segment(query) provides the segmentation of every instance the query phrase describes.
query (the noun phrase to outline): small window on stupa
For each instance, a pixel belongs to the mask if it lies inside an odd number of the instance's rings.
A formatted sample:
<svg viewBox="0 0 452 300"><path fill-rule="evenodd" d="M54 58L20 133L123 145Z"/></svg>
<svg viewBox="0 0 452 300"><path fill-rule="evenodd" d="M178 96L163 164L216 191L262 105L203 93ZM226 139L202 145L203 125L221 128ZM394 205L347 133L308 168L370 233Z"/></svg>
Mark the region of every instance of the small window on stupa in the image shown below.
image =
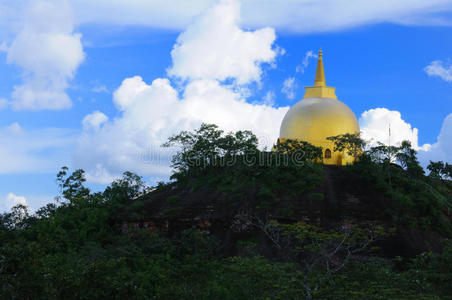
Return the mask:
<svg viewBox="0 0 452 300"><path fill-rule="evenodd" d="M324 155L326 159L332 158L331 157L331 150L330 149L326 149L325 151L325 155Z"/></svg>

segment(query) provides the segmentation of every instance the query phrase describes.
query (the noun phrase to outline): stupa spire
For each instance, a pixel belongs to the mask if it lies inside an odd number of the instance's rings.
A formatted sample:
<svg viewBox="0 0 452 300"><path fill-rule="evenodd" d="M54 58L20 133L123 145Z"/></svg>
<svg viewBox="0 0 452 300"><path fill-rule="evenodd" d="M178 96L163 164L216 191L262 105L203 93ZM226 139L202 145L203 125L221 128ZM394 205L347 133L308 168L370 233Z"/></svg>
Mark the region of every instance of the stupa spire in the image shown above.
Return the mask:
<svg viewBox="0 0 452 300"><path fill-rule="evenodd" d="M317 67L316 74L313 87L306 87L306 92L303 98L330 98L337 99L335 92L335 88L326 86L325 74L324 70L323 61L323 54L321 48L319 51Z"/></svg>
<svg viewBox="0 0 452 300"><path fill-rule="evenodd" d="M322 54L322 50L320 49L319 51L318 58L316 74L315 79L315 86L319 86L323 87L326 86L326 83L324 71Z"/></svg>

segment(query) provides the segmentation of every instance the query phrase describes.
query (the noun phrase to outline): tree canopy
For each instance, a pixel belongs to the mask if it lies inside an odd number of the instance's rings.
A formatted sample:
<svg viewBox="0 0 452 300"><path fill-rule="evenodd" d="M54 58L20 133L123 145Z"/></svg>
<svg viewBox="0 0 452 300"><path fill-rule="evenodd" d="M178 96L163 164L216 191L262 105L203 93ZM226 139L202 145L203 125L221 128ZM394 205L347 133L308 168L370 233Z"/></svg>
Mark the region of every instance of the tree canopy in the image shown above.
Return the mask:
<svg viewBox="0 0 452 300"><path fill-rule="evenodd" d="M338 136L327 137L327 140L331 140L334 144L334 151L342 152L345 151L349 155L353 157L355 162L360 154L361 154L366 144L366 142L361 138L359 133L350 134L349 132L345 134L337 135Z"/></svg>
<svg viewBox="0 0 452 300"><path fill-rule="evenodd" d="M243 155L247 153L253 153L257 152L258 139L251 131L241 131L226 133L213 124L201 124L200 128L194 131L183 131L176 135L170 137L167 142L162 145L166 147L178 146L178 150L172 159L172 166L176 173L183 174L194 170L199 171L209 167L218 165L225 160L219 160L222 158L229 159L238 155Z"/></svg>
<svg viewBox="0 0 452 300"><path fill-rule="evenodd" d="M173 182L150 188L140 176L128 171L101 191L94 192L86 186L85 171L63 167L57 175L57 183L60 190L57 200L33 212L21 204L0 215L0 299L281 299L448 299L452 293L452 245L445 239L442 251L423 253L414 257L396 257L378 254L381 244L373 243L401 228L405 231L428 232L435 236L450 236L452 230L450 213L452 209L450 164L430 162L430 175L425 177L420 168L416 152L408 142L390 147L381 144L367 150L356 151L361 145L356 136L341 137L333 140L338 142L338 151L348 151L358 158L356 163L339 169L364 193L381 195L386 206L375 214L383 214L392 227L379 225L375 220L358 223L349 219L332 224L322 224L326 215L342 212L335 210L342 198L332 199L321 192L332 188L325 174L326 166L308 161L318 159L318 149L310 144L296 141L279 146L273 152L259 151L256 136L248 131L225 133L213 125L203 124L197 131L183 132L170 138L166 146L176 145L180 147L173 161L176 175ZM163 210L157 212L162 226L140 226L146 221L145 199L174 210L185 202L185 209L193 211L200 202L203 213L196 213L195 223L170 233L166 226L169 221ZM204 202L210 197L217 198L225 211L234 211L233 218L219 220L211 232L201 226L209 214L211 203ZM316 210L315 202L332 205L312 219L304 218L313 212L295 212L294 207L301 202L310 210ZM303 165L289 160L287 164L280 161L300 151L305 151ZM234 164L218 164L216 158L233 158ZM201 191L202 199L191 199L195 191ZM251 152L254 159L251 164L245 157ZM186 224L188 219L180 219L177 224ZM131 220L139 220L143 223L126 223ZM130 215L136 219L123 218L126 213ZM236 228L245 230L235 235ZM233 255L225 249L234 249ZM193 160L201 163L192 165Z"/></svg>
<svg viewBox="0 0 452 300"><path fill-rule="evenodd" d="M299 140L290 139L286 139L283 141L278 141L274 147L274 150L281 153L291 155L299 155L300 160L307 161L320 162L322 158L322 148L313 145L308 142Z"/></svg>
<svg viewBox="0 0 452 300"><path fill-rule="evenodd" d="M446 163L448 162L444 163L443 161L438 161L436 162L430 161L429 166L428 164L427 168L430 172L429 175L431 178L438 179L448 178L452 179L452 164Z"/></svg>

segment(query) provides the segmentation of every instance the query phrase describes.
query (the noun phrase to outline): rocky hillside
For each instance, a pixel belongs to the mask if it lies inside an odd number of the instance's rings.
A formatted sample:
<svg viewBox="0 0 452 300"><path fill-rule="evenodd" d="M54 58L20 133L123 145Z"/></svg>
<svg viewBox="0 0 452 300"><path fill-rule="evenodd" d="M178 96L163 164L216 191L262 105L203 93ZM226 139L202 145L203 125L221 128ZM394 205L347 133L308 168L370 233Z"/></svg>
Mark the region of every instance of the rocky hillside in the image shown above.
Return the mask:
<svg viewBox="0 0 452 300"><path fill-rule="evenodd" d="M260 219L272 219L282 223L294 223L301 222L318 226L327 229L355 224L363 226L367 224L380 224L392 232L386 238L377 242L383 256L412 256L425 251L440 251L442 238L450 237L451 212L445 207L435 211L437 198L446 198L450 200L452 196L452 183L445 181L434 182L442 189L435 188L433 182L428 183L420 181L416 183L429 200L430 204L422 203L423 199L416 189L407 192L401 200L398 194L400 190L410 189L410 184L405 186L404 178L413 181L399 166L391 165L393 191L388 192L387 179L377 180L380 170L370 170L362 163L355 166L341 167L312 164L302 167L294 173L292 169L255 168L247 170L247 179L237 174L245 170L216 170L215 175L208 174L204 177L192 178L182 185L175 183L162 185L150 193L138 199L130 201L118 218L124 231L129 227L147 227L151 230L160 229L171 235L186 229L195 227L218 237L228 255L235 255L239 251L236 242L246 239L258 239L265 245L265 237L257 224ZM422 216L427 210L433 215L423 221ZM261 249L262 254L269 253L264 245ZM438 218L443 221L432 220Z"/></svg>

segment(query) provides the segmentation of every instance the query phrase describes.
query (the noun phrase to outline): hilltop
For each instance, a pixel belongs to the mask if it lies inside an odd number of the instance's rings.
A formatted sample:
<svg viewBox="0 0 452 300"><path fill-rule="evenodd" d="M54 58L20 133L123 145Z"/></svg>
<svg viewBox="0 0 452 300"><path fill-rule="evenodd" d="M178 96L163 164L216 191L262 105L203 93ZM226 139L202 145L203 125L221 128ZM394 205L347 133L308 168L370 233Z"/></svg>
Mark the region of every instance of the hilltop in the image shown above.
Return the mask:
<svg viewBox="0 0 452 300"><path fill-rule="evenodd" d="M452 212L445 206L441 208L440 203L442 198L450 200L452 195L452 181L432 181L427 178L418 182L426 195L420 195L419 191L411 189L407 186L399 186L396 191L405 190L404 199L392 197L376 182L367 176L359 166L333 166L311 165L300 168L299 178L290 178L293 182L285 182L276 176L274 170L255 170L257 176L251 183L241 179L231 180L219 174L217 179L208 176L190 180L186 185L180 186L176 183L160 186L154 191L129 202L120 215L120 221L124 227L146 227L163 230L171 234L195 227L215 235L222 240L229 254L238 254L238 248L233 244L244 237L250 238L261 236L259 227L253 225L255 219L261 217L270 218L282 223L306 223L329 229L349 224L379 224L387 228L394 228L394 232L379 243L383 248L382 254L386 256L412 256L427 251L440 251L442 247L441 240L450 236L452 225ZM403 169L392 164L393 179L397 185L400 180L411 180ZM431 203L421 203L426 196Z"/></svg>
<svg viewBox="0 0 452 300"><path fill-rule="evenodd" d="M234 299L450 299L451 291L452 246L449 239L452 231L451 219L452 183L444 178L449 175L447 166L440 162L430 165L431 172L427 177L417 161L415 152L406 143L394 149L381 145L362 152L353 165L340 167L323 165L319 157L320 149L306 143L292 141L285 145L278 145L270 152L258 150L256 137L251 132L222 133L215 125L204 125L196 132L184 132L169 139L169 143L180 143L180 150L173 158L174 172L170 181L149 189L138 175L125 171L123 178L114 181L102 192L94 193L85 187L84 171L63 169L56 175L61 192L58 204L49 204L30 216L26 207L18 205L9 213L0 215L0 297L7 299Z"/></svg>

